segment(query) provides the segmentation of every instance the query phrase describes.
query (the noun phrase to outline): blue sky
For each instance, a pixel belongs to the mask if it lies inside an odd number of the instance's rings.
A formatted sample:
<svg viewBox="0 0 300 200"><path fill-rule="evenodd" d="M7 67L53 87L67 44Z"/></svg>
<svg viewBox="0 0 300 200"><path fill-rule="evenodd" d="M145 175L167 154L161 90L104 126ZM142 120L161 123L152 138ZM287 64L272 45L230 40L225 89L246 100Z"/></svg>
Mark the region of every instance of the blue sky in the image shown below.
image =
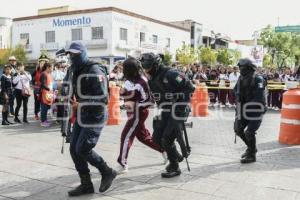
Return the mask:
<svg viewBox="0 0 300 200"><path fill-rule="evenodd" d="M260 29L268 24L277 25L279 20L279 25L300 25L300 1L294 0L221 0L150 0L63 0L1 0L1 4L5 5L0 7L0 12L2 17L19 17L32 15L36 15L39 8L43 8L66 5L81 9L97 7L113 6L132 11L144 15L165 21L172 21L186 19L192 19L199 22L212 29L227 34L234 39L250 39L254 31Z"/></svg>

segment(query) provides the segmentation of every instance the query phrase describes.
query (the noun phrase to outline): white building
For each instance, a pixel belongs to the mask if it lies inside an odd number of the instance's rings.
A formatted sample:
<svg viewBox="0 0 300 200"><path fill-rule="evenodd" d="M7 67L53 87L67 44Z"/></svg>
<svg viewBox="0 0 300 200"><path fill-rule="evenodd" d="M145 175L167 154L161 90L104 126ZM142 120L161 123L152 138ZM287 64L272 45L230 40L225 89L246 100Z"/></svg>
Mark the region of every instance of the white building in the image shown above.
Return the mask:
<svg viewBox="0 0 300 200"><path fill-rule="evenodd" d="M89 56L95 59L104 59L108 61L112 64L118 60L123 59L129 55L137 55L141 53L148 52L163 53L168 50L175 57L176 50L184 44L190 44L190 30L144 16L114 7L107 7L105 8L100 8L84 10L77 10L52 13L45 13L41 15L25 17L13 19L12 36L12 45L15 46L21 44L25 46L28 54L28 58L34 60L39 57L41 50L46 50L53 58L56 51L63 47L67 47L71 41L80 41L87 46Z"/></svg>
<svg viewBox="0 0 300 200"><path fill-rule="evenodd" d="M183 20L185 21L180 21L170 22L170 23L180 27L182 27L190 30L191 47L196 48L198 48L202 46L203 44L203 38L202 34L203 30L203 25L195 21L191 20Z"/></svg>
<svg viewBox="0 0 300 200"><path fill-rule="evenodd" d="M0 49L3 49L10 48L11 44L11 33L12 19L3 17L0 17Z"/></svg>

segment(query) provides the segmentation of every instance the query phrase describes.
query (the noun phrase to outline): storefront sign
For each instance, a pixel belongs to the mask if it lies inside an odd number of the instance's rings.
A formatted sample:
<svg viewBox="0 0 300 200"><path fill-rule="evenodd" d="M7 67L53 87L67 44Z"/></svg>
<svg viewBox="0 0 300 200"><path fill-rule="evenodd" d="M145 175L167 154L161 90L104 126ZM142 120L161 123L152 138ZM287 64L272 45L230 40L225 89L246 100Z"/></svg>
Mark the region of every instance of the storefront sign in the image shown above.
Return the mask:
<svg viewBox="0 0 300 200"><path fill-rule="evenodd" d="M53 25L54 27L58 27L75 26L86 26L91 24L91 19L90 17L86 17L85 16L81 17L72 19L64 19L56 18L58 19L53 19Z"/></svg>

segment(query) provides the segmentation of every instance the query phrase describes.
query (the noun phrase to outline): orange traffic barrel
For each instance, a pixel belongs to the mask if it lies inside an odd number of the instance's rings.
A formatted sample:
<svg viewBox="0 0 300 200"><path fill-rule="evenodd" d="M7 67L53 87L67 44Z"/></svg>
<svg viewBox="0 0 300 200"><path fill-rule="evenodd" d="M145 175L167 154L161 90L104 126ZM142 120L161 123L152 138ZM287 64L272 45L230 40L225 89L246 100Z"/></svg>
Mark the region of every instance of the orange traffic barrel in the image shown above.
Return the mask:
<svg viewBox="0 0 300 200"><path fill-rule="evenodd" d="M294 145L299 145L300 143L300 89L292 89L290 90L289 90L283 94L283 103L281 113L281 121L279 138L279 142L283 144Z"/></svg>
<svg viewBox="0 0 300 200"><path fill-rule="evenodd" d="M203 86L198 86L200 87L197 87L191 99L192 111L192 115L195 117L204 117L208 116L208 100L209 100L208 96L208 92L207 87Z"/></svg>
<svg viewBox="0 0 300 200"><path fill-rule="evenodd" d="M120 88L116 86L111 86L110 89L110 93L108 105L108 118L107 125L119 125L121 122L121 118L120 101Z"/></svg>

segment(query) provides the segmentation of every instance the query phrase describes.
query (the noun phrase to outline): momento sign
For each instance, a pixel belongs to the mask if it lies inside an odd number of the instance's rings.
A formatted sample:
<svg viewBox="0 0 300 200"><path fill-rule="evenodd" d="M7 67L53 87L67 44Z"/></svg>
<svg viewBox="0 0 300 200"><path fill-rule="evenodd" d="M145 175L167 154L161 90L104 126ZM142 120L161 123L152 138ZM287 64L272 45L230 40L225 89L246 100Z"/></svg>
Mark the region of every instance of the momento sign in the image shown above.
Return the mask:
<svg viewBox="0 0 300 200"><path fill-rule="evenodd" d="M300 25L296 25L298 26L279 26L275 27L275 32L294 32L299 33L300 31Z"/></svg>
<svg viewBox="0 0 300 200"><path fill-rule="evenodd" d="M85 16L81 17L72 19L64 19L56 18L58 19L53 19L53 25L54 27L58 27L75 26L83 26L90 25L91 23L91 19L90 17L86 17Z"/></svg>

